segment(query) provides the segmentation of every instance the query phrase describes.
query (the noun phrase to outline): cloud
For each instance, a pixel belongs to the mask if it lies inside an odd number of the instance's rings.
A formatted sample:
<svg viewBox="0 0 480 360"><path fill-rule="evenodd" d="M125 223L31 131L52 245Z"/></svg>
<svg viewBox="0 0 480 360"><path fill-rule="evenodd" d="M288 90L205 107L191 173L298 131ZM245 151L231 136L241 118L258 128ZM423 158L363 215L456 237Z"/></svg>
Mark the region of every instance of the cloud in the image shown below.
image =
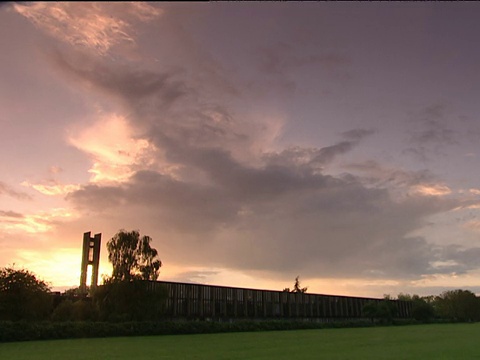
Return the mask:
<svg viewBox="0 0 480 360"><path fill-rule="evenodd" d="M349 163L343 166L346 170L360 175L359 180L367 186L372 186L390 189L388 190L393 191L398 195L403 195L407 194L413 189L426 184L431 184L438 181L434 175L427 170L415 171L406 170L399 168L388 167L373 160L362 161L364 162L353 163Z"/></svg>
<svg viewBox="0 0 480 360"><path fill-rule="evenodd" d="M13 189L12 187L5 183L0 181L0 195L4 195L20 200L31 200L31 196L26 193L22 192L19 192Z"/></svg>
<svg viewBox="0 0 480 360"><path fill-rule="evenodd" d="M99 55L105 55L113 46L123 43L134 43L135 33L132 24L136 21L147 22L161 15L162 11L158 8L147 3L119 3L115 4L78 2L66 3L59 2L53 3L41 3L23 4L14 4L13 6L16 11L28 19L36 26L55 38L74 46L95 50Z"/></svg>
<svg viewBox="0 0 480 360"><path fill-rule="evenodd" d="M74 184L62 184L57 181L53 179L48 180L43 182L44 183L33 184L27 181L22 182L21 185L32 188L41 193L45 195L52 196L65 195L71 192L78 190L81 186Z"/></svg>
<svg viewBox="0 0 480 360"><path fill-rule="evenodd" d="M480 195L480 189L479 189L471 188L473 189L469 189L469 192L472 194L476 195Z"/></svg>
<svg viewBox="0 0 480 360"><path fill-rule="evenodd" d="M375 133L375 130L370 129L356 128L358 129L353 129L342 133L343 137L347 139L348 140L355 141L359 141Z"/></svg>
<svg viewBox="0 0 480 360"><path fill-rule="evenodd" d="M22 218L24 217L23 214L18 213L13 211L1 211L0 209L0 217L15 218Z"/></svg>
<svg viewBox="0 0 480 360"><path fill-rule="evenodd" d="M300 271L304 276L339 276L386 277L393 278L417 276L443 270L431 268L430 262L438 257L437 250L422 238L409 238L408 233L422 226L429 215L446 211L456 206L456 202L427 197L411 198L400 203L393 201L386 190L366 189L360 183L327 176L316 175L304 186L301 181L276 184L282 177L272 176L272 189L265 189L262 178L268 174L268 170L255 181L246 181L239 177L235 183L226 181L205 187L177 180L152 172L137 173L128 184L118 187L88 186L68 196L69 200L85 209L121 219L133 211L139 216L150 218L148 225L157 234L183 234L175 238L168 236L171 248L191 265L206 265L238 269L242 271L268 271L287 274ZM187 251L193 247L197 250L193 253Z"/></svg>
<svg viewBox="0 0 480 360"><path fill-rule="evenodd" d="M0 229L8 234L15 233L15 234L24 232L33 234L46 232L51 230L56 226L65 221L73 219L77 216L73 211L65 208L55 208L50 210L31 214L20 214L9 212L4 213L4 219L1 219L2 213L0 213Z"/></svg>
<svg viewBox="0 0 480 360"><path fill-rule="evenodd" d="M472 230L476 232L480 232L480 220L472 220L470 221L466 222L464 226L467 228Z"/></svg>
<svg viewBox="0 0 480 360"><path fill-rule="evenodd" d="M314 65L319 65L328 69L331 69L343 66L349 63L350 59L343 55L336 53L329 53L302 55L299 55L292 46L282 42L258 50L259 60L259 68L264 72L270 74L284 74L296 68Z"/></svg>
<svg viewBox="0 0 480 360"><path fill-rule="evenodd" d="M333 162L338 156L343 155L351 151L358 144L358 140L352 141L341 141L333 145L320 148L308 148L296 146L290 147L279 152L266 152L261 156L265 162L269 166L278 168L283 166L296 168L299 171L320 171L327 165Z"/></svg>
<svg viewBox="0 0 480 360"><path fill-rule="evenodd" d="M255 53L256 59L256 65L267 88L271 91L272 88L279 89L286 89L291 95L291 92L301 88L297 86L298 80L298 75L305 71L312 73L321 74L328 77L334 77L336 81L343 80L349 76L346 71L346 67L350 62L350 58L342 53L330 51L320 51L316 50L302 55L297 49L295 45L288 44L284 42L279 42L272 45L257 48Z"/></svg>
<svg viewBox="0 0 480 360"><path fill-rule="evenodd" d="M132 65L124 65L111 62L101 62L85 54L79 53L63 53L58 51L51 54L53 64L65 74L87 86L103 92L107 95L114 96L116 100L120 99L130 105L136 104L136 110L147 112L157 109L167 109L178 99L183 97L189 91L183 82L173 79L179 73L173 70L160 73L139 69Z"/></svg>
<svg viewBox="0 0 480 360"><path fill-rule="evenodd" d="M216 100L209 97L202 97L210 92L204 91L203 84L189 83L189 76L177 71L154 72L138 69L135 65L131 66L99 62L89 57L79 55L74 57L57 52L54 56L55 65L70 78L90 90L94 89L103 95L120 102L128 115L131 125L135 127L141 138L147 141L161 151L171 162L175 162L174 158L183 154L187 157L206 147L224 149L241 161L256 161L259 153L270 145L281 130L283 124L281 118L270 116L237 118L233 118L231 112Z"/></svg>
<svg viewBox="0 0 480 360"><path fill-rule="evenodd" d="M445 262L445 266L449 272L457 274L463 274L474 268L478 268L480 265L480 248L478 247L467 248L457 245L450 245L442 248L442 257L449 260Z"/></svg>
<svg viewBox="0 0 480 360"><path fill-rule="evenodd" d="M438 183L429 172L411 172L384 167L374 162L352 165L356 172L335 176L329 174L329 168L339 156L349 153L374 130L355 129L342 133L338 140L319 148L291 147L284 149L272 149L271 130L279 131L278 123L271 124L267 118L248 119L242 111L233 111L209 92L204 92L202 85L191 81L181 72L166 71L157 73L130 66L100 63L91 59L70 58L58 53L56 59L57 66L79 84L88 84L88 89L118 101L126 115L122 117L138 138L155 147L149 166L141 166L120 182L87 184L66 197L79 211L110 219L121 225L135 221L142 224L154 238L165 238L168 243L166 252L176 263L286 275L297 274L308 277L415 278L448 270L434 265L451 259L425 238L410 235L425 225L431 216L449 211L463 205L462 200L441 196L424 196L425 191L432 195L447 194L448 188ZM404 188L405 196L398 198L392 190L400 183ZM422 186L423 194L409 190L415 186ZM465 262L464 269L475 268L475 263ZM173 171L167 171L162 164L168 164ZM367 170L372 174L360 175Z"/></svg>
<svg viewBox="0 0 480 360"><path fill-rule="evenodd" d="M439 184L421 184L423 185L418 185L414 187L413 188L414 191L419 193L423 195L432 196L442 196L451 194L451 190L448 186Z"/></svg>
<svg viewBox="0 0 480 360"><path fill-rule="evenodd" d="M148 216L157 218L158 224L162 224L166 229L170 229L190 232L194 231L207 232L225 222L230 222L235 215L237 210L234 203L231 203L231 196L214 187L182 182L171 177L150 171L141 171L131 178L129 182L120 186L107 186L87 185L80 190L69 195L67 199L74 202L81 209L96 210L94 209L109 210L126 206L138 207L147 209ZM90 201L93 201L96 205L92 208Z"/></svg>
<svg viewBox="0 0 480 360"><path fill-rule="evenodd" d="M151 153L156 150L145 139L136 139L125 117L115 114L103 114L91 125L78 130L72 131L68 140L72 145L88 154L93 159L93 166L89 171L92 175L91 182L121 182L130 177L134 172L136 167L147 168L151 163ZM65 190L69 192L74 188L70 184Z"/></svg>
<svg viewBox="0 0 480 360"><path fill-rule="evenodd" d="M221 271L207 269L209 270L194 270L186 271L175 274L175 276L170 278L169 281L175 281L193 283L200 283L204 284L209 282L207 280L213 276L218 275Z"/></svg>
<svg viewBox="0 0 480 360"><path fill-rule="evenodd" d="M50 174L55 175L60 173L64 171L63 170L61 167L57 166L51 166L48 171L49 171Z"/></svg>
<svg viewBox="0 0 480 360"><path fill-rule="evenodd" d="M424 109L417 114L413 114L412 127L409 131L409 142L413 145L404 151L413 155L423 161L427 160L431 155L442 155L445 147L457 144L457 139L458 135L456 131L451 129L446 123L448 114L446 106L442 104L435 104Z"/></svg>

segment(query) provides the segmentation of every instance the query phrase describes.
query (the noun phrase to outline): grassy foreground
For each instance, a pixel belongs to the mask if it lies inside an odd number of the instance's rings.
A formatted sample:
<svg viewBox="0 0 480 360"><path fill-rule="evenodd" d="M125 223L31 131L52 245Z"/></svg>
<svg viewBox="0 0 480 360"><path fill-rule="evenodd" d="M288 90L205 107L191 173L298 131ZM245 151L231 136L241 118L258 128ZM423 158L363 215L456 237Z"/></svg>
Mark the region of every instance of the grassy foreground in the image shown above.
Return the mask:
<svg viewBox="0 0 480 360"><path fill-rule="evenodd" d="M62 359L129 359L263 359L427 359L480 359L480 348L477 343L480 336L480 323L475 324L451 324L364 328L307 330L264 332L160 336L61 340L8 343L0 344L0 359L46 359L51 360Z"/></svg>

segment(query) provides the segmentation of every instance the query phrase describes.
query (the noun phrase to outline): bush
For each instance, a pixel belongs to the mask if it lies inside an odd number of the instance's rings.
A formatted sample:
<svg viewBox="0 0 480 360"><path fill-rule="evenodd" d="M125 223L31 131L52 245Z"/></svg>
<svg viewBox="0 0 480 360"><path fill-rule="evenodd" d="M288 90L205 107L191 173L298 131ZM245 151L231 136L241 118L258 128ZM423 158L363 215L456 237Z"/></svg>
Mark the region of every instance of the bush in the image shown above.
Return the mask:
<svg viewBox="0 0 480 360"><path fill-rule="evenodd" d="M381 301L371 301L365 304L362 310L365 316L370 319L372 323L376 320L380 321L382 323L392 323L394 318L397 314L397 309L393 302L388 298Z"/></svg>
<svg viewBox="0 0 480 360"><path fill-rule="evenodd" d="M101 320L122 322L127 321L150 321L160 319L164 312L166 296L167 296L166 289L162 287L157 287L154 289L149 289L149 282L140 280L134 280L130 281L107 281L104 285L97 287L93 294L94 304L98 307L99 313L99 317Z"/></svg>
<svg viewBox="0 0 480 360"><path fill-rule="evenodd" d="M272 320L268 321L248 320L240 320L232 322L200 321L177 321L133 322L72 322L68 321L62 322L0 322L0 342L55 339L104 337L125 336L167 335L184 334L195 334L233 332L271 331L285 330L335 328L372 326L371 322L338 322L324 323L309 321Z"/></svg>
<svg viewBox="0 0 480 360"><path fill-rule="evenodd" d="M10 320L14 321L25 320L41 320L49 317L52 307L52 299L48 285L43 281L36 278L34 274L26 270L16 270L12 268L2 268L0 271L0 320Z"/></svg>
<svg viewBox="0 0 480 360"><path fill-rule="evenodd" d="M418 299L413 301L412 314L413 318L418 321L425 322L431 321L435 316L435 312L433 306L422 299Z"/></svg>
<svg viewBox="0 0 480 360"><path fill-rule="evenodd" d="M56 321L90 321L97 320L98 316L98 311L95 306L90 299L81 299L74 301L67 299L59 304L55 309L52 314L51 320Z"/></svg>
<svg viewBox="0 0 480 360"><path fill-rule="evenodd" d="M71 321L73 318L73 302L70 300L66 300L62 302L55 308L55 309L52 314L52 320L55 321Z"/></svg>

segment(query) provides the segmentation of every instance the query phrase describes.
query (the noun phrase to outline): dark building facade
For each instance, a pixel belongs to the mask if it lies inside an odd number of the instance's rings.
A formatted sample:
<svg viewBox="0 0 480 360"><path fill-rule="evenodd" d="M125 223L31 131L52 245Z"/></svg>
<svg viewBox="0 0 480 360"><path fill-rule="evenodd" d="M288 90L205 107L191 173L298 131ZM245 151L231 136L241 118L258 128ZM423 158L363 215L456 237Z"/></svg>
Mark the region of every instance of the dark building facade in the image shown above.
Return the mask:
<svg viewBox="0 0 480 360"><path fill-rule="evenodd" d="M338 319L355 319L366 318L363 309L367 303L374 302L390 301L396 310L395 318L411 318L412 303L408 301L391 300L357 297L276 291L229 287L159 281L149 283L152 290L161 287L168 293L165 306L165 316L173 318L200 319L229 319L244 318L273 319L277 318L308 319L326 321Z"/></svg>

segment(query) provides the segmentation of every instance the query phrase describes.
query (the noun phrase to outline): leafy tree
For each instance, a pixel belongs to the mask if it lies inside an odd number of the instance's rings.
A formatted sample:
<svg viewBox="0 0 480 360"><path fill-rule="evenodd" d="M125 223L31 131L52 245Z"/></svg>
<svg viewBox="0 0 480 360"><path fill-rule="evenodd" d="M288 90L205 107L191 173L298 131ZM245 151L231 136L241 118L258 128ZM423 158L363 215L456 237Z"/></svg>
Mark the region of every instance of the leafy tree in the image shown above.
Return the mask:
<svg viewBox="0 0 480 360"><path fill-rule="evenodd" d="M308 289L308 287L306 287L302 288L300 284L299 276L298 275L295 279L295 283L292 292L297 293L306 293Z"/></svg>
<svg viewBox="0 0 480 360"><path fill-rule="evenodd" d="M434 304L439 316L445 318L456 321L475 321L480 319L480 300L471 291L458 289L458 290L445 291L440 295L435 298Z"/></svg>
<svg viewBox="0 0 480 360"><path fill-rule="evenodd" d="M362 311L365 317L369 318L373 323L376 317L378 317L378 307L377 303L373 301L370 301L364 305L362 309Z"/></svg>
<svg viewBox="0 0 480 360"><path fill-rule="evenodd" d="M397 309L395 304L390 296L391 295L384 295L384 299L380 301L371 301L367 303L363 306L363 312L364 316L369 317L373 323L377 319L383 322L391 322L397 314Z"/></svg>
<svg viewBox="0 0 480 360"><path fill-rule="evenodd" d="M152 287L150 282L139 279L135 279L128 281L116 281L112 279L107 279L103 285L96 288L93 293L93 299L94 303L99 310L99 316L101 320L114 321L142 321L159 319L163 314L166 302L168 292L166 287L158 284Z"/></svg>
<svg viewBox="0 0 480 360"><path fill-rule="evenodd" d="M159 270L162 264L158 256L157 250L151 247L152 239L148 236L140 236L139 232L135 230L130 232L121 229L112 239L107 242L108 257L113 266L112 276L104 279L104 284L96 289L93 293L94 304L99 310L99 317L104 320L119 321L134 320L138 321L158 318L162 314L165 303L166 293L162 287L152 286L147 280L156 280L159 274Z"/></svg>
<svg viewBox="0 0 480 360"><path fill-rule="evenodd" d="M419 299L413 300L412 315L414 319L419 321L426 322L431 320L435 318L435 310L433 306L422 298L417 298Z"/></svg>
<svg viewBox="0 0 480 360"><path fill-rule="evenodd" d="M47 318L50 314L52 306L52 299L49 286L44 281L40 280L32 273L24 269L18 270L8 267L0 269L0 319L16 321L21 320L38 320Z"/></svg>
<svg viewBox="0 0 480 360"><path fill-rule="evenodd" d="M374 322L376 317L377 317L377 305L374 301L370 301L364 305L363 306L362 311L364 316L368 318L373 322Z"/></svg>
<svg viewBox="0 0 480 360"><path fill-rule="evenodd" d="M435 310L431 301L431 297L421 297L415 294L414 295L404 294L400 293L398 296L398 300L408 301L412 301L412 317L416 320L420 321L425 322L432 320L435 316Z"/></svg>
<svg viewBox="0 0 480 360"><path fill-rule="evenodd" d="M112 280L117 281L128 281L136 279L149 280L156 280L159 274L159 270L162 264L158 257L158 253L156 249L152 248L150 244L152 240L149 236L144 236L140 237L139 231L134 230L130 232L121 229L112 239L107 242L108 258L113 266Z"/></svg>
<svg viewBox="0 0 480 360"><path fill-rule="evenodd" d="M288 287L283 289L282 291L285 292L302 293L306 293L308 288L308 287L301 288L299 277L298 275L295 279L295 281L293 289L291 291Z"/></svg>

